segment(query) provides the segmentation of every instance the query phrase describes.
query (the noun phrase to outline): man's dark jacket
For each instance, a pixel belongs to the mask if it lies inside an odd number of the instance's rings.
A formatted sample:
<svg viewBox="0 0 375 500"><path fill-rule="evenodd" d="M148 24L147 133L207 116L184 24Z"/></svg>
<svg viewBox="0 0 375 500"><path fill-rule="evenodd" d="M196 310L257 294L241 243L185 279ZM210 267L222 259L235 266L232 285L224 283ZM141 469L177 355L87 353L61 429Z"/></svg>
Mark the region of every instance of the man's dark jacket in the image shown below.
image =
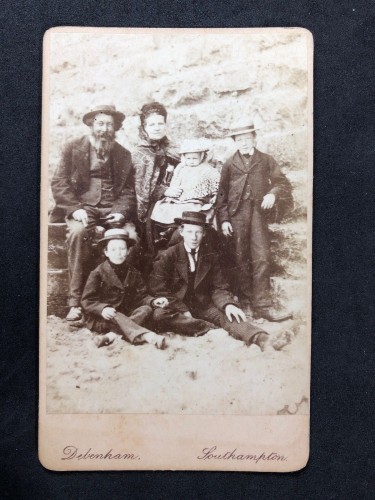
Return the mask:
<svg viewBox="0 0 375 500"><path fill-rule="evenodd" d="M216 204L216 212L219 224L231 221L231 217L235 215L243 198L247 180L251 189L250 198L260 204L266 194L273 193L276 198L276 203L280 208L281 204L283 212L290 209L293 204L290 183L273 157L260 151L255 148L251 161L250 169L247 171L244 166L240 153L238 151L225 162L222 168L221 175Z"/></svg>
<svg viewBox="0 0 375 500"><path fill-rule="evenodd" d="M52 179L51 186L56 205L51 215L51 222L63 221L64 217L69 216L75 211L84 207L79 196L88 191L90 184L90 142L88 136L84 136L66 143L63 149L60 163ZM114 199L112 213L122 213L128 221L136 215L136 201L131 153L116 141L111 152Z"/></svg>
<svg viewBox="0 0 375 500"><path fill-rule="evenodd" d="M85 286L82 297L81 302L85 312L88 313L87 323L87 327L101 332L100 323L109 323L100 315L105 307L112 307L126 315L130 315L135 309L143 305L151 306L153 298L148 293L144 282L141 273L127 263L123 264L129 268L125 280L122 282L116 274L107 259L91 272Z"/></svg>
<svg viewBox="0 0 375 500"><path fill-rule="evenodd" d="M174 310L180 312L186 312L190 310L183 301L188 288L188 257L183 241L161 253L154 262L153 270L149 284L152 294L158 297L167 297L169 301L169 307ZM202 309L208 308L213 303L219 310L223 312L227 304L234 304L238 305L229 289L229 285L225 280L222 274L217 256L203 240L199 250L197 267L195 279L195 297L197 302Z"/></svg>

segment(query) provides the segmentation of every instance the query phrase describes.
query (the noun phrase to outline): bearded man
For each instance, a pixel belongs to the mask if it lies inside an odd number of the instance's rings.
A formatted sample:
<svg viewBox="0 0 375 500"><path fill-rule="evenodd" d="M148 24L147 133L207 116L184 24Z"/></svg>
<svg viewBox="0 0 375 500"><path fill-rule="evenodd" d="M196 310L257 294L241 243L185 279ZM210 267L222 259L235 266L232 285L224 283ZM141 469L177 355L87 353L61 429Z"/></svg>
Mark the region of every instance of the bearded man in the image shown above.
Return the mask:
<svg viewBox="0 0 375 500"><path fill-rule="evenodd" d="M94 108L83 116L83 121L89 128L89 134L68 142L63 148L61 160L52 179L51 186L56 205L51 215L51 221L56 222L63 217L67 225L68 262L69 276L69 310L66 320L75 321L82 318L81 301L82 291L90 270L92 252L91 245L96 225L102 225L103 219L108 223L115 223L120 226L136 217L136 203L133 168L130 152L114 140L116 133L121 127L126 116L111 105L102 105Z"/></svg>

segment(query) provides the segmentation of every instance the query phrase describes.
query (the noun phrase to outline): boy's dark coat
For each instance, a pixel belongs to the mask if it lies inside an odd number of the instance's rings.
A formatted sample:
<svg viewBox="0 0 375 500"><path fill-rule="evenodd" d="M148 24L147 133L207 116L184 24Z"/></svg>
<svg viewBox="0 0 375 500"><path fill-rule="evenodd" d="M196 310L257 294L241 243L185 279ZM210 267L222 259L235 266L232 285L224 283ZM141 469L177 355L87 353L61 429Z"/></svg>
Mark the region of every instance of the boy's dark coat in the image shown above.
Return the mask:
<svg viewBox="0 0 375 500"><path fill-rule="evenodd" d="M113 307L126 315L130 314L137 308L143 305L151 306L152 298L147 292L146 286L139 271L127 264L128 268L128 272L124 282L122 283L108 261L105 261L92 271L85 286L82 297L82 305L86 313L88 313L87 324L88 328L100 331L98 327L100 322L109 323L101 317L102 310L106 307Z"/></svg>
<svg viewBox="0 0 375 500"><path fill-rule="evenodd" d="M251 198L257 202L261 203L263 198L266 194L271 193L276 196L276 203L288 201L289 207L292 202L291 187L289 181L282 172L276 161L269 155L259 151L255 148L251 163L250 171L246 171L242 162L240 154L238 151L225 162L222 168L221 176L216 205L216 209L219 225L226 221L230 222L232 216L235 215L239 207L248 175L251 187ZM265 210L265 217L267 213Z"/></svg>
<svg viewBox="0 0 375 500"><path fill-rule="evenodd" d="M170 308L176 311L183 312L189 311L189 308L184 304L183 299L187 291L188 283L188 258L183 241L169 248L160 254L155 261L153 270L150 281L150 288L153 294L159 297L163 296L168 298ZM233 295L229 290L229 286L222 274L217 256L203 240L199 250L199 256L195 280L195 295L197 300L203 309L208 308L212 303L222 312L227 304L236 304Z"/></svg>
<svg viewBox="0 0 375 500"><path fill-rule="evenodd" d="M84 136L66 143L62 152L60 163L52 179L51 186L56 205L51 215L51 222L63 221L64 216L70 216L74 211L84 207L80 200L80 195L88 191L90 184L90 142L88 136ZM111 152L114 196L115 200L112 209L112 213L121 213L128 219L132 218L136 211L136 201L133 170L131 153L115 141Z"/></svg>

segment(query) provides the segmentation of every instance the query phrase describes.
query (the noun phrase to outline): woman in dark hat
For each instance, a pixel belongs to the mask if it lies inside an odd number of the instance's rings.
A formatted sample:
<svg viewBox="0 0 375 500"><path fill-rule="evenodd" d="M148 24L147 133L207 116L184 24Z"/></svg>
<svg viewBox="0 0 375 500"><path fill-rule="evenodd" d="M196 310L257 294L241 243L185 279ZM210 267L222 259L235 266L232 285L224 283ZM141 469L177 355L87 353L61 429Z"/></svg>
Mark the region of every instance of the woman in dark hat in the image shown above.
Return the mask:
<svg viewBox="0 0 375 500"><path fill-rule="evenodd" d="M154 246L153 241L155 236L150 217L154 204L163 197L172 176L174 168L179 162L179 156L176 150L171 147L168 139L166 126L167 112L164 106L156 101L142 106L140 117L141 124L139 129L140 141L132 155L135 172L135 184L137 203L138 219L140 223L142 242L150 254L154 254Z"/></svg>

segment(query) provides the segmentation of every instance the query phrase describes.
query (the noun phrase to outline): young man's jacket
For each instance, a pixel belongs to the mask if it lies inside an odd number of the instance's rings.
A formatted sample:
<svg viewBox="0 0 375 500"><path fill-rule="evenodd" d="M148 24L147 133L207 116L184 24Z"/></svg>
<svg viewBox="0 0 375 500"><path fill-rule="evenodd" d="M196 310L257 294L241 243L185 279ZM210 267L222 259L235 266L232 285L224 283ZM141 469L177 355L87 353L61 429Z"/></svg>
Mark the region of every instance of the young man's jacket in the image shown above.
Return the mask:
<svg viewBox="0 0 375 500"><path fill-rule="evenodd" d="M80 196L89 190L90 184L90 142L88 136L84 136L67 142L63 148L60 163L52 179L51 186L56 205L51 215L51 222L63 221L65 216L69 216L78 209L83 208ZM114 200L111 213L121 213L128 220L134 217L136 213L136 201L133 169L131 153L115 141L110 157L112 162L112 175Z"/></svg>
<svg viewBox="0 0 375 500"><path fill-rule="evenodd" d="M186 312L190 310L183 301L188 288L188 258L183 241L175 245L160 253L154 262L154 266L149 285L152 294L158 297L167 297L169 301L169 308L179 312ZM217 256L203 240L199 248L198 259L195 280L195 298L199 305L203 309L207 308L213 303L219 310L223 312L227 304L234 304L238 305L229 289L229 286L222 274Z"/></svg>
<svg viewBox="0 0 375 500"><path fill-rule="evenodd" d="M128 271L124 283L120 280L111 266L108 259L91 272L84 289L81 302L85 312L89 314L87 324L90 329L99 318L106 322L100 315L105 307L112 307L126 315L130 315L135 309L143 305L151 306L153 298L147 292L146 286L140 273L133 267L125 263L128 268Z"/></svg>
<svg viewBox="0 0 375 500"><path fill-rule="evenodd" d="M248 198L252 199L256 203L261 204L264 196L270 193L274 194L276 198L276 203L284 200L288 200L289 207L292 201L291 188L290 182L281 171L279 166L272 156L259 151L255 148L251 159L250 168L247 170L238 151L225 162L222 168L220 182L216 204L216 212L219 224L231 221L231 217L235 215L239 207L241 200ZM245 192L247 186L251 187L249 192Z"/></svg>

